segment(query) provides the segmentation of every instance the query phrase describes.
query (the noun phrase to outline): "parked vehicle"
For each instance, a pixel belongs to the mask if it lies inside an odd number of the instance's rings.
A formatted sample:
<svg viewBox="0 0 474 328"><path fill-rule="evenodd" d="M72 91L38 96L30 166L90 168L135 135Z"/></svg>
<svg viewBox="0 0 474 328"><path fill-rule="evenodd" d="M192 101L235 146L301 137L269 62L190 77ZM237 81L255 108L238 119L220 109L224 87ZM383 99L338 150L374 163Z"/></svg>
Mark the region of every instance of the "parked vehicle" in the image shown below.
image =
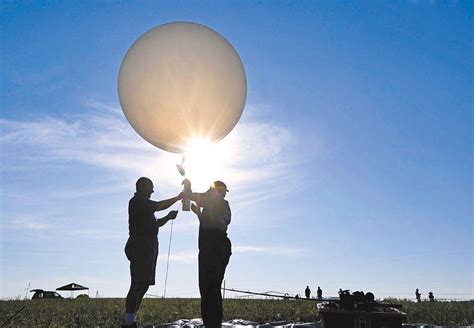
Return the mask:
<svg viewBox="0 0 474 328"><path fill-rule="evenodd" d="M64 298L56 292L54 291L45 291L41 289L35 289L30 291L30 292L34 292L32 299L45 299Z"/></svg>

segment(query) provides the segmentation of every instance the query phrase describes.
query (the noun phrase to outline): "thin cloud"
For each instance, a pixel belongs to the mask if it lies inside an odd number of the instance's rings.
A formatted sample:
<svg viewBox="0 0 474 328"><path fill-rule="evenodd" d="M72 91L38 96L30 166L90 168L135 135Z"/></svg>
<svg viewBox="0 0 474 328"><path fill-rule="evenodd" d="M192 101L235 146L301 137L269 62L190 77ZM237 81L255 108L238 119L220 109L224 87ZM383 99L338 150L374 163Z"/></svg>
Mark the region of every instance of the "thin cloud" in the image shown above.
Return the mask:
<svg viewBox="0 0 474 328"><path fill-rule="evenodd" d="M275 246L247 245L243 246L232 246L232 253L236 254L239 253L250 253L267 255L272 256L299 256L305 254L306 250L302 248ZM184 264L196 263L198 255L198 250L188 250L190 251L173 252L173 250L170 254L170 261L173 262L186 263ZM167 251L164 251L159 257L159 261L163 262L167 262Z"/></svg>
<svg viewBox="0 0 474 328"><path fill-rule="evenodd" d="M38 232L48 230L52 227L50 224L43 221L39 221L35 218L36 219L21 217L23 218L18 218L11 220L9 226L6 227L8 228L22 230L26 230Z"/></svg>
<svg viewBox="0 0 474 328"><path fill-rule="evenodd" d="M169 256L170 262L175 262L187 264L196 263L198 255L197 250L189 250L191 251L171 252ZM167 251L165 251L158 257L158 261L162 262L166 262L168 258L167 257Z"/></svg>
<svg viewBox="0 0 474 328"><path fill-rule="evenodd" d="M2 242L29 241L33 236L35 240L49 240L54 236L54 238L66 239L79 237L83 239L112 240L122 240L127 237L124 232L111 229L96 225L92 222L86 221L86 225L77 226L76 222L80 220L80 215L71 214L63 210L57 211L54 209L41 210L41 214L34 210L26 209L10 215L4 215L0 226L3 231L7 232L2 239ZM73 217L74 224L69 219Z"/></svg>
<svg viewBox="0 0 474 328"><path fill-rule="evenodd" d="M96 100L97 99L90 99L83 103L87 107L98 110L99 112L101 111L105 111L112 114L122 117L124 115L123 114L119 107L115 105L108 103Z"/></svg>
<svg viewBox="0 0 474 328"><path fill-rule="evenodd" d="M22 73L7 68L4 75L9 81L35 95L44 95L56 92L65 86L67 80L63 77L67 74L65 67L56 65L34 72Z"/></svg>
<svg viewBox="0 0 474 328"><path fill-rule="evenodd" d="M197 259L197 255L198 255L197 251L191 251L189 252L179 252L170 254L170 261L176 262L187 263L196 263ZM161 258L164 259L164 257Z"/></svg>
<svg viewBox="0 0 474 328"><path fill-rule="evenodd" d="M304 255L306 249L300 248L291 247L273 246L268 246L248 245L243 246L236 246L232 248L232 253L255 253L271 255L285 256L289 256Z"/></svg>
<svg viewBox="0 0 474 328"><path fill-rule="evenodd" d="M40 166L73 161L109 170L111 175L120 176L122 181L134 179L138 176L147 175L154 177L159 168L160 189L165 192L175 190L179 178L175 170L175 163L179 162L181 156L160 151L143 140L130 126L118 107L94 99L85 103L91 109L74 118L64 119L45 118L34 121L19 121L0 119L0 128L2 132L0 139L0 146L11 156L2 160L3 171L18 169L18 165L27 169L28 164L36 168ZM250 195L236 198L235 202L244 204L284 194L290 190L294 191L302 186L303 182L295 173L300 160L291 153L292 146L296 141L294 135L287 129L271 122L253 121L258 115L252 115L252 106L248 106L250 120L242 120L230 135L219 143L220 149L232 149L228 163L222 170L227 182L242 195ZM101 190L81 192L85 197ZM119 181L111 182L116 187L123 188ZM254 185L266 186L257 190ZM108 190L106 185L101 191Z"/></svg>

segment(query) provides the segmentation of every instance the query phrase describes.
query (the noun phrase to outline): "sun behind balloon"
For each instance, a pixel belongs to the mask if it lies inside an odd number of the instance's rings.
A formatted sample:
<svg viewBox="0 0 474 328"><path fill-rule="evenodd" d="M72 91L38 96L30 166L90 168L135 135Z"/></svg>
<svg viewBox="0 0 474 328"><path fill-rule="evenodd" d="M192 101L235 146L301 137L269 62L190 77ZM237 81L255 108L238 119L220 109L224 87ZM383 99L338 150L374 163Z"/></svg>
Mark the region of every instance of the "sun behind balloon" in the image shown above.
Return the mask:
<svg viewBox="0 0 474 328"><path fill-rule="evenodd" d="M203 25L187 22L177 22L158 26L142 35L129 49L121 65L118 80L118 91L120 103L126 118L139 135L152 144L164 150L177 153L185 153L187 144L196 139L203 139L215 142L223 138L234 128L241 116L245 105L247 89L245 71L239 56L230 43L218 33Z"/></svg>

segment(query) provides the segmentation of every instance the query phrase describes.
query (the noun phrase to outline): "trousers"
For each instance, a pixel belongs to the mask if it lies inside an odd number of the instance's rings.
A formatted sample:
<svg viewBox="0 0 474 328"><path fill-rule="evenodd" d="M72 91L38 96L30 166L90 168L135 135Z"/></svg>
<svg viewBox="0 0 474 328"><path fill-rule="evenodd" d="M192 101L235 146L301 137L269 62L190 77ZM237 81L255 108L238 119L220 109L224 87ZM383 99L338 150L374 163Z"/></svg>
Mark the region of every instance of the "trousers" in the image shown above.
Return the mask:
<svg viewBox="0 0 474 328"><path fill-rule="evenodd" d="M199 286L201 298L201 313L204 324L206 328L216 328L222 326L223 310L222 302L221 285L224 278L225 271L230 259L231 253L231 241L226 237L222 238L214 239L207 242L201 241L198 259L199 265Z"/></svg>

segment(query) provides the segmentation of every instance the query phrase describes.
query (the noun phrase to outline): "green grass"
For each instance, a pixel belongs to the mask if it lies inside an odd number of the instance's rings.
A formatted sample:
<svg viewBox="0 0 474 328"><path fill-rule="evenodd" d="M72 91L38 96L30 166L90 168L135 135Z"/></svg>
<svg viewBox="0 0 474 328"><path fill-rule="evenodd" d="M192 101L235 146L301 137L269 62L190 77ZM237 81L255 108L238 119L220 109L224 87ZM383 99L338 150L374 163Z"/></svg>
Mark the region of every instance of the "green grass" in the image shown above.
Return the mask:
<svg viewBox="0 0 474 328"><path fill-rule="evenodd" d="M407 319L409 323L420 323L450 326L468 326L474 323L474 302L425 302L417 303L406 300L400 300L392 299L391 301L394 303L402 304L404 313L407 313Z"/></svg>
<svg viewBox="0 0 474 328"><path fill-rule="evenodd" d="M20 300L0 301L0 325L22 307L26 307L19 315L12 320L8 327L114 327L120 326L123 317L124 307L124 299L64 299L60 300ZM251 300L225 299L224 304L225 320L234 319L242 319L256 321L261 323L282 320L294 322L299 321L310 322L320 319L314 302L287 300ZM408 313L408 322L442 325L463 325L467 326L474 322L474 303L464 302L445 303L441 302L429 302L415 303L403 300L391 300L403 305L403 311ZM169 322L185 318L190 319L200 317L199 299L145 299L140 310L139 319L141 325L150 325Z"/></svg>

